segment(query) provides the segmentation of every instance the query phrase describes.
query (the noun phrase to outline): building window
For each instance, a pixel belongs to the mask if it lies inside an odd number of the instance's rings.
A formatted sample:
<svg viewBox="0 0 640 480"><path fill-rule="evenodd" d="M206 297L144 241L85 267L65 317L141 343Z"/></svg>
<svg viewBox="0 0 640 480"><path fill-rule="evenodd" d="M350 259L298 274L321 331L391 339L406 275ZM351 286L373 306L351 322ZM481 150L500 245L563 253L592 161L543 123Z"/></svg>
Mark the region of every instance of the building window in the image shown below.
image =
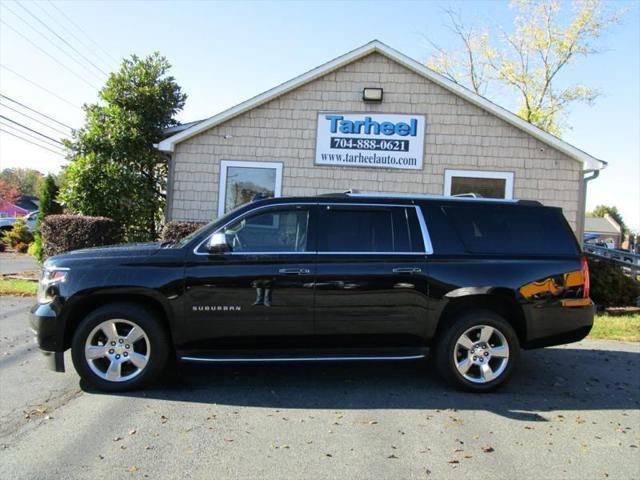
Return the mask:
<svg viewBox="0 0 640 480"><path fill-rule="evenodd" d="M232 161L222 160L220 168L220 177L218 207L218 216L221 216L233 209L252 200L258 194L268 198L281 196L282 174L282 163L272 162Z"/></svg>
<svg viewBox="0 0 640 480"><path fill-rule="evenodd" d="M493 198L512 199L513 195L514 173L510 172L486 171L458 170L445 170L444 196L456 195L473 194L485 198Z"/></svg>

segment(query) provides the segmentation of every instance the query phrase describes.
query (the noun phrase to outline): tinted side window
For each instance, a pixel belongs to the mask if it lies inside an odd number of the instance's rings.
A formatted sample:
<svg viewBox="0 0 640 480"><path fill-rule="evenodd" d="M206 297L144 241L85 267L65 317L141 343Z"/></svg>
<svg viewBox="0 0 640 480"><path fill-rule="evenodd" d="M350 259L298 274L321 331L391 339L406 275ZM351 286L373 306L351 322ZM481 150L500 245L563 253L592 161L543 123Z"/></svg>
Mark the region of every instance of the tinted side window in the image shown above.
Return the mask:
<svg viewBox="0 0 640 480"><path fill-rule="evenodd" d="M534 254L538 255L551 254L577 254L576 243L564 219L560 210L551 208L538 208L515 206L488 205L443 206L443 210L452 223L466 250L471 253Z"/></svg>
<svg viewBox="0 0 640 480"><path fill-rule="evenodd" d="M227 241L233 252L303 252L307 250L309 212L305 209L280 209L255 214L238 221L224 229Z"/></svg>
<svg viewBox="0 0 640 480"><path fill-rule="evenodd" d="M318 231L318 251L333 252L395 252L395 247L392 209L330 206L321 206L322 213L320 225Z"/></svg>

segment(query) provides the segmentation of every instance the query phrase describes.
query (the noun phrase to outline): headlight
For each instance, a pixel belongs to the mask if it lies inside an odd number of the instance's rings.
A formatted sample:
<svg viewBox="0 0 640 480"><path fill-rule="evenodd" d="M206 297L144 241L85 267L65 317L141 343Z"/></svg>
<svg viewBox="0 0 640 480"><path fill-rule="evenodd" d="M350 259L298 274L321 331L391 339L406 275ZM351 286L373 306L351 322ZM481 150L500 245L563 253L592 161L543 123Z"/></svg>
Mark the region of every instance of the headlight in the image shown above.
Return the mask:
<svg viewBox="0 0 640 480"><path fill-rule="evenodd" d="M37 301L42 304L51 302L53 300L52 287L60 283L65 281L69 270L65 268L56 268L54 267L49 269L42 269L37 294Z"/></svg>

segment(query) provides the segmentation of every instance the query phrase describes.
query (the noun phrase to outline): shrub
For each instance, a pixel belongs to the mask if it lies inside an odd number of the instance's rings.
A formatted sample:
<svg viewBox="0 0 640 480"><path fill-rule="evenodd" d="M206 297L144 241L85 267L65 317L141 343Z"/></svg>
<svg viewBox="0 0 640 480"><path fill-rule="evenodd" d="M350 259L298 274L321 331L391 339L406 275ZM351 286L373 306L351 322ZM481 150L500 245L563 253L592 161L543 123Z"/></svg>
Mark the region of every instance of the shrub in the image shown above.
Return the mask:
<svg viewBox="0 0 640 480"><path fill-rule="evenodd" d="M121 228L114 220L104 217L93 217L73 215L49 215L42 220L41 227L43 258L73 250L122 243L123 239L123 233Z"/></svg>
<svg viewBox="0 0 640 480"><path fill-rule="evenodd" d="M33 235L29 230L23 218L18 218L13 224L11 229L5 231L2 237L2 241L13 248L14 248L22 253L25 253L29 245L33 240ZM25 252L21 252L23 248Z"/></svg>
<svg viewBox="0 0 640 480"><path fill-rule="evenodd" d="M634 306L640 294L640 285L623 273L622 267L612 262L592 256L588 256L591 285L591 291L590 295L592 299L596 304L604 307L625 306Z"/></svg>
<svg viewBox="0 0 640 480"><path fill-rule="evenodd" d="M204 225L204 223L196 222L169 221L164 227L161 234L161 240L176 242L187 236L199 228Z"/></svg>
<svg viewBox="0 0 640 480"><path fill-rule="evenodd" d="M44 256L42 245L42 239L40 231L42 221L45 216L53 214L58 214L62 212L62 208L56 200L58 192L58 188L53 177L47 174L40 192L39 203L39 211L37 221L34 245L32 249L32 254L39 262L43 262Z"/></svg>

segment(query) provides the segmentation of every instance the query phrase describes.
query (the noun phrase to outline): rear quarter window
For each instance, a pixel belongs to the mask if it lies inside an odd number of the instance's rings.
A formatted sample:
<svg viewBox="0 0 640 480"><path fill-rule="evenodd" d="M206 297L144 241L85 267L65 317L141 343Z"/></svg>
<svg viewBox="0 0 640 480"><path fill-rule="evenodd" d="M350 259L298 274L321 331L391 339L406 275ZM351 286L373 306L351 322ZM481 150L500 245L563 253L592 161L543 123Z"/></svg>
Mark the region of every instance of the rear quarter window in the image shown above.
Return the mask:
<svg viewBox="0 0 640 480"><path fill-rule="evenodd" d="M469 205L443 206L442 210L451 223L465 249L470 253L484 254L527 255L574 255L578 253L576 241L560 209L543 207L487 204L488 205Z"/></svg>

